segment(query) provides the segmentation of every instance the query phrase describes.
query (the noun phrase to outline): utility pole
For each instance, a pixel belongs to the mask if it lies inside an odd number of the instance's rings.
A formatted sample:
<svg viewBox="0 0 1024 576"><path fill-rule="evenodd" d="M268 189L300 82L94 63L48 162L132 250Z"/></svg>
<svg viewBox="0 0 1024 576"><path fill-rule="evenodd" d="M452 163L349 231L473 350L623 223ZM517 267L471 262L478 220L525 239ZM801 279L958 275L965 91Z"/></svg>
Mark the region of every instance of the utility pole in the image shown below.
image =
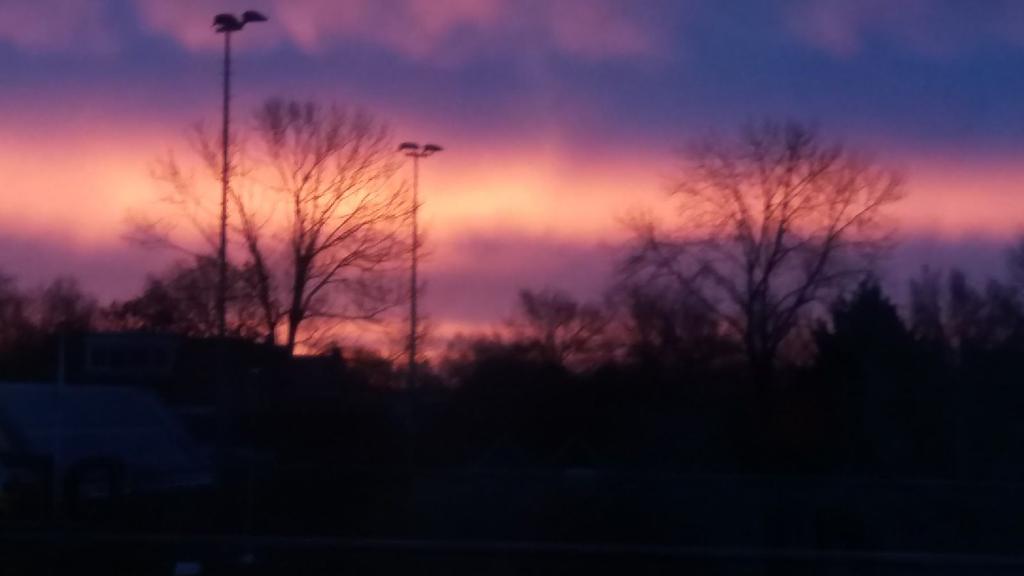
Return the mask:
<svg viewBox="0 0 1024 576"><path fill-rule="evenodd" d="M408 387L410 392L417 387L417 359L418 291L418 280L417 275L419 239L418 232L418 208L419 160L430 156L444 149L436 144L427 144L423 146L413 142L404 142L399 147L399 151L412 158L413 164L412 242L411 251L410 282L409 352L408 357Z"/></svg>
<svg viewBox="0 0 1024 576"><path fill-rule="evenodd" d="M230 186L230 88L231 66L231 33L241 31L248 22L266 22L267 18L257 11L245 11L239 19L231 14L219 14L215 17L213 26L216 32L224 34L223 87L222 118L223 116L222 138L221 196L218 257L218 278L216 300L216 310L218 325L218 336L223 339L226 334L227 268L227 236L228 198Z"/></svg>
<svg viewBox="0 0 1024 576"><path fill-rule="evenodd" d="M230 76L231 32L226 29L224 36L223 91L222 116L223 120L222 133L222 156L220 214L219 231L218 266L218 280L216 300L216 310L218 322L218 336L223 339L226 334L226 325L227 255L226 250L227 208L230 179L229 141L230 109Z"/></svg>
<svg viewBox="0 0 1024 576"><path fill-rule="evenodd" d="M220 416L218 445L222 465L226 467L230 460L232 425L237 408L235 399L229 390L227 374L228 368L226 354L227 343L225 339L227 332L226 310L227 300L227 227L231 169L230 156L230 119L231 37L233 33L240 32L248 22L266 22L267 18L257 11L245 11L240 18L228 13L216 14L213 25L216 32L224 34L223 87L222 113L223 117L222 134L221 197L218 257L218 276L216 300L216 308L218 328L217 353L217 392ZM250 454L246 514L243 523L247 532L251 531L253 501L252 484L253 480L252 459ZM247 561L251 560L251 542L242 558Z"/></svg>

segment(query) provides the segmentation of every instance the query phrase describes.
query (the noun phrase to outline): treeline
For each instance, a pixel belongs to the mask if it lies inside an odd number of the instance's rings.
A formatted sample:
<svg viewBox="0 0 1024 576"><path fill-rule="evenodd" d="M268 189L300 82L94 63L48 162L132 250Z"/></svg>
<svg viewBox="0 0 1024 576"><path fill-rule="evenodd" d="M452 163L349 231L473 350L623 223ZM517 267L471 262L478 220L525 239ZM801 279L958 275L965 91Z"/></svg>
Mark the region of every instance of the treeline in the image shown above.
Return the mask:
<svg viewBox="0 0 1024 576"><path fill-rule="evenodd" d="M197 258L192 263L178 264L163 274L147 278L142 294L129 299L102 304L97 297L87 292L73 276L61 276L42 286L32 288L20 287L15 277L0 271L0 378L7 380L53 378L56 369L57 337L62 334L79 334L95 331L147 331L202 338L217 335L215 306L216 262L208 258ZM232 336L251 339L258 333L250 327L245 295L239 293L242 285L238 278L244 273L231 268L232 318Z"/></svg>
<svg viewBox="0 0 1024 576"><path fill-rule="evenodd" d="M18 286L15 278L0 271L0 380L28 380L51 379L55 377L57 361L57 335L64 333L79 333L99 328L106 311L94 296L87 294L73 277L59 277L46 285L35 289L24 289Z"/></svg>
<svg viewBox="0 0 1024 576"><path fill-rule="evenodd" d="M991 280L980 289L957 270L944 274L925 269L911 284L900 308L872 276L805 323L791 341L770 382L764 383L743 352L743 344L719 327L681 293L658 298L628 290L605 306L583 305L557 292L522 292L518 318L506 335L453 343L441 366L442 378L456 389L452 412L441 421L462 421L439 446L457 444L472 430L470 453L482 453L485 448L519 451L551 464L650 466L706 472L772 472L1000 480L1020 479L1024 471L1013 449L1024 439L1020 410L1024 407L1024 284ZM1020 271L1019 249L1010 268Z"/></svg>
<svg viewBox="0 0 1024 576"><path fill-rule="evenodd" d="M769 383L760 382L739 340L686 292L651 292L622 282L601 302L585 303L556 290L521 291L515 316L490 335L455 337L433 362L423 362L422 388L416 393L417 457L428 465L652 467L704 472L835 473L996 480L1018 479L1024 472L1013 450L1024 440L1024 387L1024 245L1009 254L1008 281L991 279L981 288L957 270L946 273L924 269L908 286L904 297L893 298L871 275L816 314L809 314L787 346ZM203 337L215 332L210 283L203 281L200 269L177 268L164 277L152 277L140 297L103 306L70 279L61 278L38 290L20 290L9 276L0 285L0 375L6 380L53 377L56 333L95 330L140 330ZM365 386L402 391L403 364L364 351L342 351ZM380 412L366 421L379 432L389 408L378 406ZM353 422L337 423L357 437Z"/></svg>

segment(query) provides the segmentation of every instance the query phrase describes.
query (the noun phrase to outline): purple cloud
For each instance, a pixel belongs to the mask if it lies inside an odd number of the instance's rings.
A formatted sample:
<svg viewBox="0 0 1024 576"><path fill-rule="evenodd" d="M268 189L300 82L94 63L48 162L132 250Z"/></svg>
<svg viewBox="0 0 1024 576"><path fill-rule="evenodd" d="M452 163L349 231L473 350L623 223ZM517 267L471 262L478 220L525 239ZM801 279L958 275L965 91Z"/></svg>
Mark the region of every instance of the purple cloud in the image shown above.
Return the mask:
<svg viewBox="0 0 1024 576"><path fill-rule="evenodd" d="M961 2L954 0L902 0L898 2L883 0L798 0L790 4L784 15L791 31L800 39L840 57L851 57L861 52L871 39L894 40L920 54L933 55L947 55L958 50L992 41L1019 44L1024 20L1024 7L1018 2L996 0L988 2Z"/></svg>
<svg viewBox="0 0 1024 576"><path fill-rule="evenodd" d="M284 0L258 0L243 2L224 2L217 7L224 10L261 9L271 16L274 25L252 40L255 45L289 43L306 52L321 52L343 41L357 41L375 45L414 60L457 61L498 50L532 53L538 49L586 58L647 56L659 50L664 31L657 19L637 17L634 4L613 0L515 0L351 0L344 2L329 0L288 1ZM171 37L190 50L215 49L219 40L196 22L206 22L213 11L207 2L191 1L136 0L137 10L143 24L153 31Z"/></svg>
<svg viewBox="0 0 1024 576"><path fill-rule="evenodd" d="M112 28L106 16L107 3L98 1L62 0L0 0L0 43L6 42L26 52L55 52L72 50L79 51L109 51L116 45L111 34Z"/></svg>

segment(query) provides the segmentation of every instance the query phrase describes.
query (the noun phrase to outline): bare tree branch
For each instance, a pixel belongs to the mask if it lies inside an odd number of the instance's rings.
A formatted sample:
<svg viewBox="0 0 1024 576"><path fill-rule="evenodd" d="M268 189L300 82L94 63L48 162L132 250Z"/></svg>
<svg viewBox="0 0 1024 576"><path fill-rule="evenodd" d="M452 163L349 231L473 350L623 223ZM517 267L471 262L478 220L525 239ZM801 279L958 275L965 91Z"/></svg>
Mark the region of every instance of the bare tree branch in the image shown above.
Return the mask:
<svg viewBox="0 0 1024 576"><path fill-rule="evenodd" d="M625 275L657 283L671 278L682 297L703 302L744 345L748 361L757 370L770 373L782 344L794 331L809 309L829 292L841 289L868 271L871 257L885 247L890 234L881 213L902 196L902 179L893 172L873 166L836 145L824 145L813 130L798 124L764 123L748 126L736 141L710 140L699 143L688 156L682 173L671 192L680 203L680 233L668 234L651 224L634 228L638 242L622 269Z"/></svg>

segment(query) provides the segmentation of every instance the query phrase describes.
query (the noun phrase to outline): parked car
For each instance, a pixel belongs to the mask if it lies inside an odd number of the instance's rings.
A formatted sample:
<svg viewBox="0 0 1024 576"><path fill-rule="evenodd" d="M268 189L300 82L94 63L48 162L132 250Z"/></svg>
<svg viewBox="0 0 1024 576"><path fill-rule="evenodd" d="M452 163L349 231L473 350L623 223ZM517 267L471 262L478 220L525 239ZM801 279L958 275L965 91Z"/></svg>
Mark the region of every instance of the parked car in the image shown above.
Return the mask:
<svg viewBox="0 0 1024 576"><path fill-rule="evenodd" d="M19 490L39 491L41 486L57 478L59 489L50 494L70 512L76 513L84 506L115 501L125 496L158 493L209 486L214 482L213 468L171 411L152 392L126 387L102 386L58 386L50 384L4 383L0 385L0 487L7 501Z"/></svg>

